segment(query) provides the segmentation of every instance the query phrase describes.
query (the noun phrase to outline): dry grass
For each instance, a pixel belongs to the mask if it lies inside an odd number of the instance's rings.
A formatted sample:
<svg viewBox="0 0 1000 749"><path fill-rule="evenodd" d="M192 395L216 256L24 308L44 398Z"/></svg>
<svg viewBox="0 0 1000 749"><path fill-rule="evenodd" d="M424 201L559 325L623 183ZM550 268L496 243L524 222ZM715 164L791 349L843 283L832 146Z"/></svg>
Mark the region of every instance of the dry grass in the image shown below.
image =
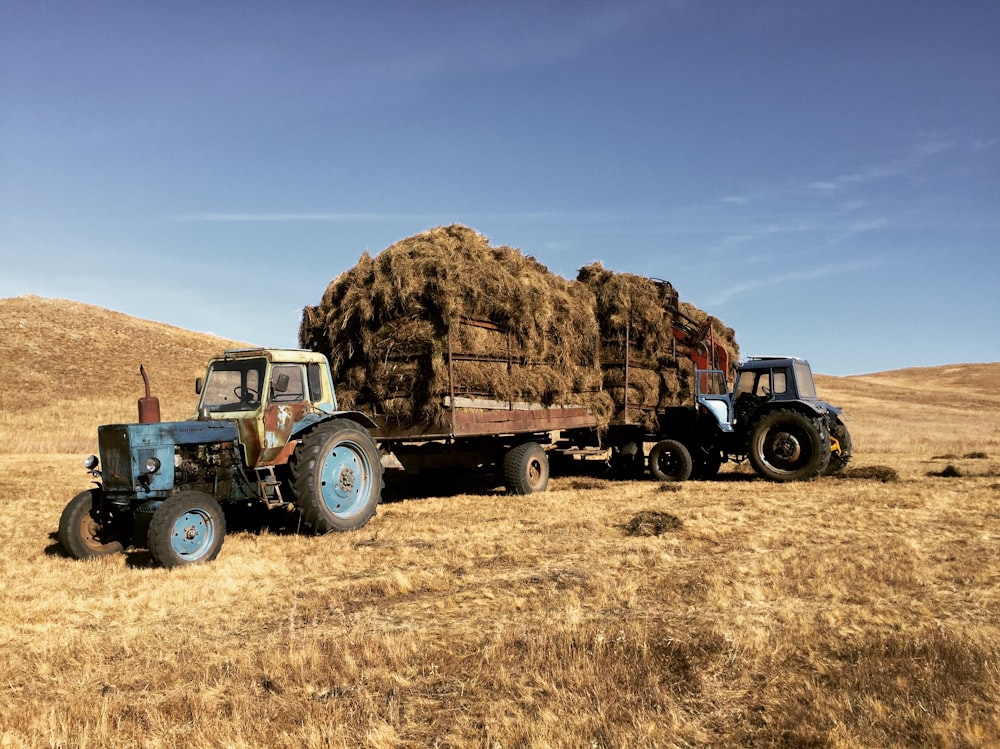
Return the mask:
<svg viewBox="0 0 1000 749"><path fill-rule="evenodd" d="M976 441L975 428L996 424L997 403L968 385L924 391L926 422L908 398L941 371L821 380L821 394L850 406L858 468L885 466L897 472L898 481L858 478L782 486L754 480L741 469L665 492L654 482L611 482L599 477L556 477L546 494L515 498L496 492L415 499L393 501L361 532L315 538L288 531L288 521L263 534L232 533L215 563L171 571L152 567L144 550L83 563L63 558L52 535L66 499L86 485L78 454L0 454L0 494L9 513L0 535L0 597L5 603L0 639L0 747L381 747L994 746L1000 744L1000 560L1000 453L995 432ZM7 417L6 435L27 429L24 410ZM83 431L90 414L80 410L65 428ZM960 470L957 478L928 477L950 463ZM169 361L150 359L152 372L166 371ZM128 418L138 394L123 393ZM880 382L890 398L874 407ZM894 429L895 416L907 416L905 432Z"/></svg>

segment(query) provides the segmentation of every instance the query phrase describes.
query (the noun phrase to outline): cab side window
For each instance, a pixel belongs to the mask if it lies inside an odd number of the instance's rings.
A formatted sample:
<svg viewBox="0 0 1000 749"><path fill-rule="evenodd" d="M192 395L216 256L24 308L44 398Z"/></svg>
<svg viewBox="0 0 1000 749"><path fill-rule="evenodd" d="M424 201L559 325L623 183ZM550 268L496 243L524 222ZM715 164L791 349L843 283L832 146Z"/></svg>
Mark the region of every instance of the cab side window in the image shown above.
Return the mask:
<svg viewBox="0 0 1000 749"><path fill-rule="evenodd" d="M773 385L771 393L778 394L784 394L787 390L787 381L786 372L782 370L776 370L772 372Z"/></svg>
<svg viewBox="0 0 1000 749"><path fill-rule="evenodd" d="M308 372L309 399L314 402L318 402L322 401L323 395L322 391L321 376L322 371L320 365L316 363L311 363L307 366Z"/></svg>
<svg viewBox="0 0 1000 749"><path fill-rule="evenodd" d="M273 367L271 379L271 398L273 402L296 402L305 400L305 390L304 367L299 364L278 364Z"/></svg>

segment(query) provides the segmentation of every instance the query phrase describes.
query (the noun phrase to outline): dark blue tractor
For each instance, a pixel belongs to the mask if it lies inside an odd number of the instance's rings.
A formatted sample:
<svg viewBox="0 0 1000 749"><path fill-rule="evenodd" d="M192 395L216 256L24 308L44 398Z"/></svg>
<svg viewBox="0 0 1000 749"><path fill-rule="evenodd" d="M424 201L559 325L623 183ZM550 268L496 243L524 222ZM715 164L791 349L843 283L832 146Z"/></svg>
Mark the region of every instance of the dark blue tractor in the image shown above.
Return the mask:
<svg viewBox="0 0 1000 749"><path fill-rule="evenodd" d="M725 372L718 370L697 370L696 375L696 405L664 409L660 417L659 441L650 450L649 467L654 477L666 481L712 477L724 462L748 460L758 476L778 482L811 480L825 474L837 474L845 468L851 456L851 438L841 410L818 398L811 369L806 360L789 357L753 357L739 365L733 390L727 391Z"/></svg>

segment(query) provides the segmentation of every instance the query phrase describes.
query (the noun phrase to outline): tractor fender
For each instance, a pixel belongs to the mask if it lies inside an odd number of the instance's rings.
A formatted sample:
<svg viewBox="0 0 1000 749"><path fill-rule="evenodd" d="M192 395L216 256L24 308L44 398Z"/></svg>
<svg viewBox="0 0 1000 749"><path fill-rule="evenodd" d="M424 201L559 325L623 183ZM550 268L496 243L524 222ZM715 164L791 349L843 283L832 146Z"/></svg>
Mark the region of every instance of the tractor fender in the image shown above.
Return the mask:
<svg viewBox="0 0 1000 749"><path fill-rule="evenodd" d="M367 415L359 411L341 411L330 413L310 413L294 425L291 438L298 438L317 425L335 419L346 419L355 422L369 430L377 428L377 424Z"/></svg>
<svg viewBox="0 0 1000 749"><path fill-rule="evenodd" d="M786 400L784 401L771 401L764 407L760 409L754 418L755 421L762 416L774 410L785 409L791 409L799 411L810 417L825 417L829 412L826 404L817 401L799 400Z"/></svg>

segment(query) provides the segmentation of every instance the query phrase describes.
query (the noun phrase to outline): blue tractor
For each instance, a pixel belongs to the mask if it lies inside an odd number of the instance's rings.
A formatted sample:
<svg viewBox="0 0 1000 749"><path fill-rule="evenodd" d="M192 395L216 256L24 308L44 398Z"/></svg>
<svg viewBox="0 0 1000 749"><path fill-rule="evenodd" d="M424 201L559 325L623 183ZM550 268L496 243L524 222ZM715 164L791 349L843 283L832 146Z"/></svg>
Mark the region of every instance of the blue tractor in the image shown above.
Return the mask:
<svg viewBox="0 0 1000 749"><path fill-rule="evenodd" d="M64 549L79 559L120 552L128 546L147 547L154 561L165 568L212 560L219 554L225 537L227 513L295 505L303 521L317 533L352 530L363 526L375 513L381 498L383 477L379 451L370 430L376 425L364 413L338 410L328 360L320 354L295 350L248 349L227 351L209 363L206 377L195 382L200 397L196 419L173 422L160 422L158 401L150 395L145 370L146 396L139 400L139 423L105 425L98 428L99 456L90 456L84 464L94 479L94 487L75 496L61 514L58 536Z"/></svg>
<svg viewBox="0 0 1000 749"><path fill-rule="evenodd" d="M696 372L694 406L668 408L660 415L658 441L650 451L648 461L652 476L663 481L711 478L724 462L748 460L758 476L777 482L811 480L820 476L839 473L846 467L851 455L851 438L841 410L818 398L811 369L806 360L789 357L752 357L739 365L733 390L728 392L724 371L701 369Z"/></svg>

